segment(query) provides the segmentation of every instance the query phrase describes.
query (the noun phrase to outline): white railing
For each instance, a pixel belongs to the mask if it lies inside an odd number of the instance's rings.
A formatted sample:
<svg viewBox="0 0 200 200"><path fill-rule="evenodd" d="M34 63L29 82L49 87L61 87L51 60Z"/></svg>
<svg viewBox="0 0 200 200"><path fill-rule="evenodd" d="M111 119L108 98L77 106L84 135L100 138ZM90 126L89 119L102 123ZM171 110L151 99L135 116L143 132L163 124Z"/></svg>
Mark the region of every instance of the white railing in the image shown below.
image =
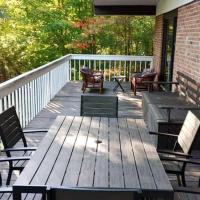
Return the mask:
<svg viewBox="0 0 200 200"><path fill-rule="evenodd" d="M23 74L0 84L0 113L10 107L15 106L18 115L21 123L22 127L24 127L44 108L47 104L60 90L69 80L69 71L70 55L61 58L38 68Z"/></svg>
<svg viewBox="0 0 200 200"><path fill-rule="evenodd" d="M122 56L116 55L94 55L82 54L80 55L76 54L72 54L71 56L70 73L70 80L79 80L81 79L80 70L83 66L86 66L94 70L100 70L104 71L104 79L108 81L111 81L113 76L118 75L124 75L128 78L126 79L129 80L130 75L134 72L142 71L143 69L152 67L153 63L153 57L151 56L130 56L120 55Z"/></svg>
<svg viewBox="0 0 200 200"><path fill-rule="evenodd" d="M127 79L132 72L136 71L140 71L146 68L151 67L153 62L153 58L149 56L125 56L103 55L76 55L67 55L63 57L45 65L16 77L5 82L0 84L0 113L13 105L16 107L16 110L20 120L22 127L25 127L47 104L61 89L68 81L72 80L81 80L80 70L83 65L95 70L103 70L104 72L105 80L112 80L112 75L126 75Z"/></svg>

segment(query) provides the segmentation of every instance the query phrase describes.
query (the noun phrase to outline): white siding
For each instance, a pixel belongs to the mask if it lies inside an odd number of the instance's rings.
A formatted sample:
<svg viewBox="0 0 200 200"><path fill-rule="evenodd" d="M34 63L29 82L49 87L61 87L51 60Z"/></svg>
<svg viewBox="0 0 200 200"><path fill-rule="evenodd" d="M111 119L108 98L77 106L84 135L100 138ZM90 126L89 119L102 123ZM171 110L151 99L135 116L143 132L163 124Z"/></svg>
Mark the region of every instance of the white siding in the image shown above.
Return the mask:
<svg viewBox="0 0 200 200"><path fill-rule="evenodd" d="M195 0L159 0L158 4L157 5L156 14L157 16L162 14L166 13L175 9L191 2Z"/></svg>

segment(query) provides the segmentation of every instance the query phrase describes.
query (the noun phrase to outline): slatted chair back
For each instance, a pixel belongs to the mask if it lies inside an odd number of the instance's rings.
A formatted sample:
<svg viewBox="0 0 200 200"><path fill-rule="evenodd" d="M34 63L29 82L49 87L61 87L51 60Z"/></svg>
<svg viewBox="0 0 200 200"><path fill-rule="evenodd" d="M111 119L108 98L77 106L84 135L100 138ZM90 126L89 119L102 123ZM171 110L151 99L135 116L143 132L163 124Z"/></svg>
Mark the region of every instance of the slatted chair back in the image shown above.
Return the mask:
<svg viewBox="0 0 200 200"><path fill-rule="evenodd" d="M178 139L177 141L179 145L182 149L184 153L189 154L187 153L191 153L192 147L194 143L195 139L200 131L200 116L199 112L195 111L188 111L187 115L184 121L183 125L179 134Z"/></svg>
<svg viewBox="0 0 200 200"><path fill-rule="evenodd" d="M111 96L89 95L81 95L81 108L80 115L83 116L88 116L105 117L118 117L118 97L116 96Z"/></svg>
<svg viewBox="0 0 200 200"><path fill-rule="evenodd" d="M22 139L24 146L27 146L26 140L23 133L21 125L19 120L14 106L11 107L2 113L0 115L0 135L5 149L6 148L12 148L18 141ZM9 152L8 153L9 155Z"/></svg>
<svg viewBox="0 0 200 200"><path fill-rule="evenodd" d="M80 70L83 80L83 81L87 82L88 78L88 76L91 76L92 75L91 71L87 68L83 68Z"/></svg>
<svg viewBox="0 0 200 200"><path fill-rule="evenodd" d="M139 199L138 190L130 189L125 190L115 189L100 189L90 188L92 189L84 188L77 188L73 189L67 188L51 188L48 200L63 200L67 199L74 200L123 200L134 200Z"/></svg>

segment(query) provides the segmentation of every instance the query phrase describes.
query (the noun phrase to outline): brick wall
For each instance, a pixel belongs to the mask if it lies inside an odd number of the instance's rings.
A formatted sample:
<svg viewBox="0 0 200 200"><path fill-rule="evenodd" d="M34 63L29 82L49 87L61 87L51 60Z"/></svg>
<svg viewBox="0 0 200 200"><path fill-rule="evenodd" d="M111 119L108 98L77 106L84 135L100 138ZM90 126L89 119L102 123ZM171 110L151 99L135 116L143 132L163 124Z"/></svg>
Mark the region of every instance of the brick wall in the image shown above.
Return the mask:
<svg viewBox="0 0 200 200"><path fill-rule="evenodd" d="M196 1L190 4L180 8L179 7L178 14L177 28L176 43L175 51L174 66L174 79L176 76L176 71L180 71L186 74L197 81L198 82L200 82L200 0L196 0Z"/></svg>
<svg viewBox="0 0 200 200"><path fill-rule="evenodd" d="M160 73L161 60L162 54L162 44L163 28L163 15L159 15L161 16L157 16L156 19L155 28L155 32L153 44L154 48L153 50L154 62L154 67L158 74Z"/></svg>

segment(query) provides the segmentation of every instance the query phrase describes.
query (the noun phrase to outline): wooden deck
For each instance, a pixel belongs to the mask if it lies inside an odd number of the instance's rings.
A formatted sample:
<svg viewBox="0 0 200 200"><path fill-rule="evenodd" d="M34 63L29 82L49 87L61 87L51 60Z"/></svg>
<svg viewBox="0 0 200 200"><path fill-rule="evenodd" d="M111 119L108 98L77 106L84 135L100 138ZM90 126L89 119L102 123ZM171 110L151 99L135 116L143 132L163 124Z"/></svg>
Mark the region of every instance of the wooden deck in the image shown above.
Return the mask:
<svg viewBox="0 0 200 200"><path fill-rule="evenodd" d="M37 116L26 128L30 129L31 128L35 129L39 128L43 128L48 129L54 120L58 115L71 115L80 116L80 97L82 93L81 90L81 82L69 82L65 86L55 97ZM141 98L141 94L139 91L135 97L133 93L130 89L129 83L122 83L125 90L124 94L119 88L116 93L119 99L119 108L118 117L126 117L138 119L144 118L142 116L142 112L141 105L142 107ZM190 165L187 170L187 177L186 175L188 185L197 186L197 181L200 174L200 169L195 166ZM40 141L41 141L45 134L43 133L36 133L32 134L25 134L29 144L32 145L37 146ZM113 95L113 90L115 83L113 82L106 82L104 86L104 91L102 95ZM1 169L3 180L3 185L5 185L5 180L7 176L7 163L1 165L0 169ZM90 90L92 91L87 90L86 94L98 94L98 90ZM17 172L16 174L12 176L12 184L18 176ZM170 180L176 185L176 177L170 177ZM193 199L200 199L199 195L198 197L192 198ZM195 154L199 154L199 152L194 152Z"/></svg>

